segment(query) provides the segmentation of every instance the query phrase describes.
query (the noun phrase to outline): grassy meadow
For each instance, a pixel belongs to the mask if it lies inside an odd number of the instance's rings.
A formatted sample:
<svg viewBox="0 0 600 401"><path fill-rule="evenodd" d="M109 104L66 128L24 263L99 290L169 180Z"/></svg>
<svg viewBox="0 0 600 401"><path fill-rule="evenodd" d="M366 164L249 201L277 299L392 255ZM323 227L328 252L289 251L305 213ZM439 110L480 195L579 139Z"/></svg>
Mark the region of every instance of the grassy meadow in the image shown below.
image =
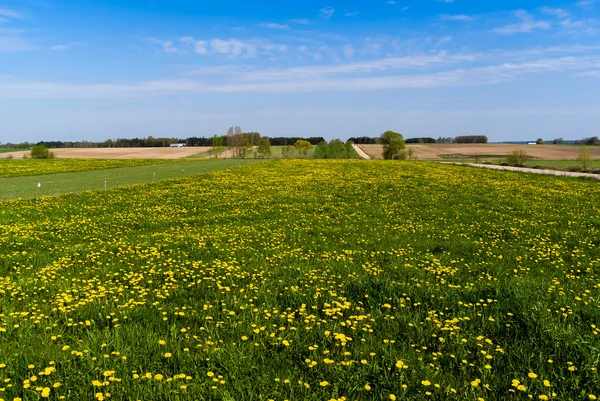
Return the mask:
<svg viewBox="0 0 600 401"><path fill-rule="evenodd" d="M48 169L42 161L27 160L20 162L28 168L24 169L31 175L8 178L0 178L0 200L4 200L17 198L30 199L39 196L57 196L70 193L80 193L86 191L104 191L104 179L107 179L107 190L124 186L207 173L227 168L237 167L255 162L251 160L200 160L196 161L175 159L157 164L149 164L141 163L134 167L126 167L116 168L120 164L113 165L112 160L107 160L112 168L77 171L77 168L94 167L99 168L104 165L100 160L96 160L91 164L84 160L79 159L71 161L71 167L76 171L67 173L44 174ZM59 167L64 167L66 163L60 163ZM38 183L42 184L38 191L37 187ZM37 167L41 172L35 172ZM80 167L79 162L83 162Z"/></svg>
<svg viewBox="0 0 600 401"><path fill-rule="evenodd" d="M421 162L285 160L258 163L201 175L115 189L106 194L93 192L34 200L11 200L0 203L0 399L7 400L336 400L592 400L600 396L600 228L598 183L586 180L483 170Z"/></svg>
<svg viewBox="0 0 600 401"><path fill-rule="evenodd" d="M162 164L193 162L193 160L183 159L53 159L49 160L31 159L0 159L0 178L17 177L37 175L44 175L73 172L102 170Z"/></svg>

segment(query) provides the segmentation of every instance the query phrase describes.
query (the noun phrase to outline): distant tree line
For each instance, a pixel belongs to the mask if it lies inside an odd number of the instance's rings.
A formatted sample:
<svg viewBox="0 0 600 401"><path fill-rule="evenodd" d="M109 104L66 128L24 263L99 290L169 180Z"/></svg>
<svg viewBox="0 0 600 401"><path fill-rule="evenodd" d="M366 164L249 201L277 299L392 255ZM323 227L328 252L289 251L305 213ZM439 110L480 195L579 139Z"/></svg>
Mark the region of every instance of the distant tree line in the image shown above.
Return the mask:
<svg viewBox="0 0 600 401"><path fill-rule="evenodd" d="M361 136L363 137L352 137L348 140L355 144L378 144L380 143L380 139L379 137L375 138L366 136Z"/></svg>
<svg viewBox="0 0 600 401"><path fill-rule="evenodd" d="M144 138L128 138L109 139L100 142L86 141L42 141L35 143L26 142L1 144L0 147L7 148L31 148L36 145L43 145L48 148L107 148L158 147L168 147L172 144L183 143L191 147L208 147L213 146L214 137L167 138L167 137L156 138L152 136ZM267 138L271 146L293 146L297 141L302 140L309 142L312 145L316 145L325 140L323 137L310 137L308 138L296 137L289 138L285 137L276 137L272 138ZM262 137L260 133L254 132L242 133L244 139L248 140L251 146L257 146ZM224 144L227 142L227 135L220 135Z"/></svg>
<svg viewBox="0 0 600 401"><path fill-rule="evenodd" d="M406 145L407 144L433 144L437 143L437 140L433 138L427 137L422 137L420 138L410 138L405 140Z"/></svg>
<svg viewBox="0 0 600 401"><path fill-rule="evenodd" d="M309 142L310 144L314 146L325 140L323 137L311 137L307 138L297 137L273 137L269 139L269 143L270 141L271 146L293 146L296 142L301 140Z"/></svg>
<svg viewBox="0 0 600 401"><path fill-rule="evenodd" d="M597 135L593 137L587 138L580 139L582 140L575 141L575 144L580 145L592 145L592 146L600 144L600 141Z"/></svg>
<svg viewBox="0 0 600 401"><path fill-rule="evenodd" d="M488 143L488 139L487 136L483 135L471 135L469 136L456 136L455 140L457 144L474 144L472 143L484 144Z"/></svg>

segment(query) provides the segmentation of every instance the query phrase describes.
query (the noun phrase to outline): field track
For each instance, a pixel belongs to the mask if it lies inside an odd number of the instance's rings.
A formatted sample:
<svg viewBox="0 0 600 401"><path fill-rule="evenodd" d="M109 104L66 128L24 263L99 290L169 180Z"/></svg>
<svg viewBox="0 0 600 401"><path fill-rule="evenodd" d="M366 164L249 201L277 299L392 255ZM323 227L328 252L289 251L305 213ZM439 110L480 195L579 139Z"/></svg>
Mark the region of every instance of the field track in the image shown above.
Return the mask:
<svg viewBox="0 0 600 401"><path fill-rule="evenodd" d="M535 169L518 167L506 166L483 164L479 164L471 163L473 164L453 163L442 163L445 164L450 164L470 166L480 168L485 168L489 169L510 171L523 172L537 174L574 177L581 177L592 178L600 180L600 175L596 174L573 172L553 170L539 169Z"/></svg>
<svg viewBox="0 0 600 401"><path fill-rule="evenodd" d="M361 149L358 145L354 144L352 146L359 156L363 159L370 160L371 158L371 156L370 156Z"/></svg>
<svg viewBox="0 0 600 401"><path fill-rule="evenodd" d="M185 147L183 148L91 148L81 149L77 148L59 149L52 149L57 158L73 158L96 159L173 159L184 158L209 151L211 147ZM22 158L27 152L20 152L0 153L0 157L5 158L11 156L15 158Z"/></svg>
<svg viewBox="0 0 600 401"><path fill-rule="evenodd" d="M464 155L468 158L473 158L476 156L485 156L494 155L503 156L515 150L523 150L531 156L539 159L556 160L573 160L578 157L581 147L570 145L522 145L500 144L411 144L406 146L415 150L417 159L424 160L430 160L442 158L440 155L455 155L459 156ZM374 159L383 159L383 145L359 145L362 150ZM593 158L600 158L600 147L590 147Z"/></svg>

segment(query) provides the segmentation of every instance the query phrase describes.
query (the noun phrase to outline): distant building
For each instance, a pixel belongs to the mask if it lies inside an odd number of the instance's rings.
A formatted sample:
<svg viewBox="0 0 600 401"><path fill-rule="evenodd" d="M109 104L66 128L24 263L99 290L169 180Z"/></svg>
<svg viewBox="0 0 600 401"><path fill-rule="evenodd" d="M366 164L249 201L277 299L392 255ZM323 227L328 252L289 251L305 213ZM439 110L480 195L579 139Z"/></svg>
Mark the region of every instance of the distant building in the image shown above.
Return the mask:
<svg viewBox="0 0 600 401"><path fill-rule="evenodd" d="M537 143L535 142L529 142L528 145L537 145Z"/></svg>
<svg viewBox="0 0 600 401"><path fill-rule="evenodd" d="M170 147L175 148L179 148L186 147L186 144L182 143L173 143L175 144L170 144Z"/></svg>

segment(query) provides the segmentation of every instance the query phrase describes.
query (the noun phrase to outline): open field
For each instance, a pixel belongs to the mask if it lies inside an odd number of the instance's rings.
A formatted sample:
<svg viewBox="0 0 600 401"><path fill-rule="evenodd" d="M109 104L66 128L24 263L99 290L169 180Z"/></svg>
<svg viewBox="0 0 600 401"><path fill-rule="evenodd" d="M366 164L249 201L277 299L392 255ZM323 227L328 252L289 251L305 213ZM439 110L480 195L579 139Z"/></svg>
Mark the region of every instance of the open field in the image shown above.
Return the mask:
<svg viewBox="0 0 600 401"><path fill-rule="evenodd" d="M0 377L3 399L134 400L473 400L540 399L581 400L600 395L600 220L596 211L600 200L597 182L415 162L325 161L269 161L204 175L94 193L35 201L13 200L0 203Z"/></svg>
<svg viewBox="0 0 600 401"><path fill-rule="evenodd" d="M101 170L148 165L193 162L193 160L165 159L132 159L128 160L122 159L57 159L45 160L23 159L16 159L10 160L0 160L0 178L51 174L97 170Z"/></svg>
<svg viewBox="0 0 600 401"><path fill-rule="evenodd" d="M107 178L107 189L167 179L177 178L206 173L227 168L236 168L256 161L250 160L200 160L193 161L165 163L132 167L106 169L54 174L32 175L10 178L0 178L0 200L20 198L29 199L38 196L57 196L70 193L80 193L86 191L104 191L104 178ZM37 190L37 183L41 183L41 188Z"/></svg>
<svg viewBox="0 0 600 401"><path fill-rule="evenodd" d="M515 150L524 150L529 155L539 159L556 160L574 160L578 157L581 147L570 145L520 145L498 144L410 144L406 148L411 148L415 150L417 158L423 160L433 160L442 158L463 159L475 159L475 155L483 159L498 159ZM376 159L383 159L383 145L359 145L368 155ZM600 158L600 147L596 147L590 146L589 148L592 154L596 158Z"/></svg>
<svg viewBox="0 0 600 401"><path fill-rule="evenodd" d="M0 148L0 154L5 153L23 152L28 151L28 149L22 148Z"/></svg>
<svg viewBox="0 0 600 401"><path fill-rule="evenodd" d="M212 148L208 147L199 147L169 148L166 147L162 148L77 148L51 149L55 154L57 158L78 159L177 159L192 156L201 153L207 152ZM15 158L21 158L28 152L13 152L0 154L0 158L5 158L11 155Z"/></svg>

